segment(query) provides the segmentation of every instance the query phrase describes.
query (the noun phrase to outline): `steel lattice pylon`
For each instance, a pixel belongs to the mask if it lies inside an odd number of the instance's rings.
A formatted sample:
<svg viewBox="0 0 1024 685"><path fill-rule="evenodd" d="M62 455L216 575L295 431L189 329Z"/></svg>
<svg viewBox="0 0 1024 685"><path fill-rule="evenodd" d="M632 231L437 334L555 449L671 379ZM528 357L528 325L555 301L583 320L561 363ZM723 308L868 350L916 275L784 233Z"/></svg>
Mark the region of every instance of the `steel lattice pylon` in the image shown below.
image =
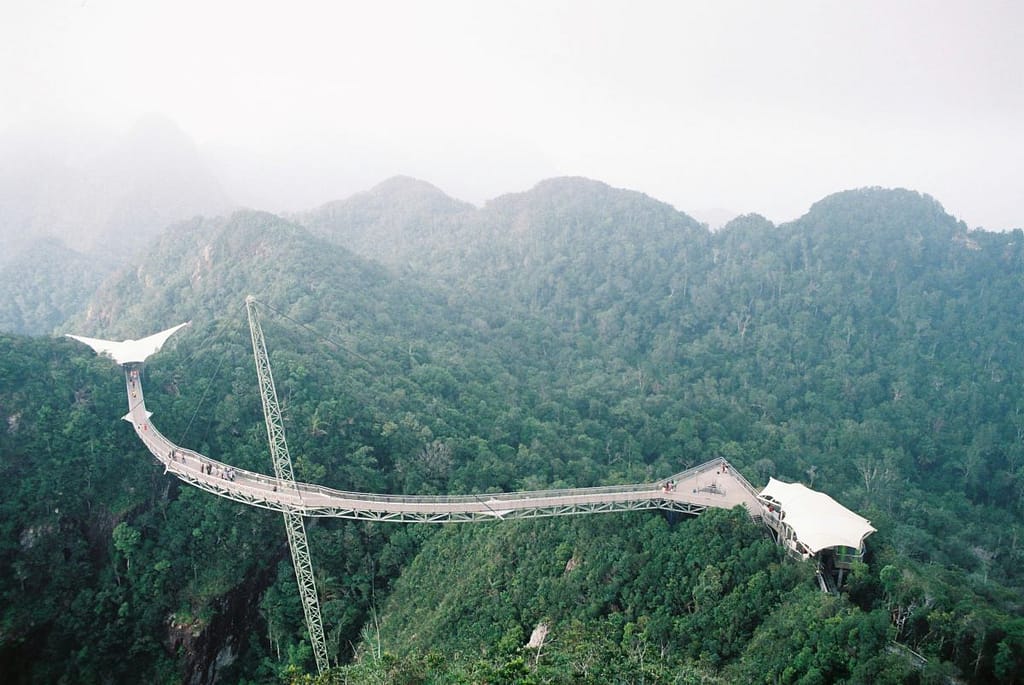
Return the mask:
<svg viewBox="0 0 1024 685"><path fill-rule="evenodd" d="M246 300L246 306L271 456L276 477L294 488L295 481L292 464L286 441L283 424L262 329L255 306L256 300L250 295ZM306 534L302 514L285 511L283 515L302 604L318 670L322 674L329 668L329 664L319 604Z"/></svg>

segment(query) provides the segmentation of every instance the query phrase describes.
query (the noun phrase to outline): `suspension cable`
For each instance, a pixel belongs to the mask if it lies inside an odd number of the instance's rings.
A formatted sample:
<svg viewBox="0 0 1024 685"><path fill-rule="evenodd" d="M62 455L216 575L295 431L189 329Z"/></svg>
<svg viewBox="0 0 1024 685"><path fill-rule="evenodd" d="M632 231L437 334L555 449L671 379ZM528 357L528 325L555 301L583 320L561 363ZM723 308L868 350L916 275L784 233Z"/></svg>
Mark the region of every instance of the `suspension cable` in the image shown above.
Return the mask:
<svg viewBox="0 0 1024 685"><path fill-rule="evenodd" d="M205 400L211 388L215 386L220 369L224 361L224 355L218 355L219 359L212 378L205 387L201 396L186 426L182 432L178 444L185 444L185 439ZM205 342L194 350L187 360L187 362L195 358L201 350L218 342L220 339L229 328L229 326L220 326L218 332L212 339L208 338Z"/></svg>
<svg viewBox="0 0 1024 685"><path fill-rule="evenodd" d="M283 318L304 329L314 336L330 344L340 350L347 353L368 365L372 370L374 363L366 357L358 353L346 346L317 331L311 327L294 319L283 312L264 301L254 298L255 301L264 306Z"/></svg>

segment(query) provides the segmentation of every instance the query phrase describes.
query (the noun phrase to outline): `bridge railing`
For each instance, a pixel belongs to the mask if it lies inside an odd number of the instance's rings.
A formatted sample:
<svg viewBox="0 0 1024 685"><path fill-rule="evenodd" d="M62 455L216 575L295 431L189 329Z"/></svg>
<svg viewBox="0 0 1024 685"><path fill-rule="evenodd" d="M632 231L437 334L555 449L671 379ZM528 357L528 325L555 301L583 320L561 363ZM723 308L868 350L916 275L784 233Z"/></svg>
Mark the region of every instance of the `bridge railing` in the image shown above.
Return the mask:
<svg viewBox="0 0 1024 685"><path fill-rule="evenodd" d="M709 461L695 466L673 475L665 480L672 481L670 480L682 481L709 471L714 468L719 468L727 463L725 459L721 457L716 457Z"/></svg>
<svg viewBox="0 0 1024 685"><path fill-rule="evenodd" d="M234 469L238 480L255 482L283 495L292 493L316 495L326 497L378 503L438 505L443 504L489 504L524 500L550 498L555 496L568 498L646 492L659 489L659 483L588 487L584 488L505 492L496 492L462 495L400 495L345 491L307 483L288 483L267 475L238 468L210 458L198 452L176 445L159 432L152 424L148 424L146 429L140 433L143 442L165 464L174 463L170 457L172 452L203 464L209 464L219 469ZM258 488L250 488L254 494L267 495L266 491ZM245 488L242 482L236 482L234 488Z"/></svg>
<svg viewBox="0 0 1024 685"><path fill-rule="evenodd" d="M732 474L749 493L756 498L760 491L753 486L739 471L730 466Z"/></svg>
<svg viewBox="0 0 1024 685"><path fill-rule="evenodd" d="M199 464L210 464L222 474L232 468L236 477L225 488L248 493L252 498L290 499L297 496L300 501L305 496L370 503L386 508L390 505L395 506L483 505L489 508L523 501L559 498L563 500L579 500L612 495L647 494L661 490L669 480L682 481L724 466L731 468L730 475L735 478L754 496L758 493L743 476L720 457L678 473L670 478L648 483L578 488L506 492L491 492L461 495L401 495L346 491L314 484L285 482L271 476L234 467L173 443L146 420L143 430L137 430L144 443L168 468L181 473L185 467L172 466L177 460L171 455L179 455L195 460ZM145 406L139 403L140 419L145 414ZM218 483L214 478L199 479Z"/></svg>

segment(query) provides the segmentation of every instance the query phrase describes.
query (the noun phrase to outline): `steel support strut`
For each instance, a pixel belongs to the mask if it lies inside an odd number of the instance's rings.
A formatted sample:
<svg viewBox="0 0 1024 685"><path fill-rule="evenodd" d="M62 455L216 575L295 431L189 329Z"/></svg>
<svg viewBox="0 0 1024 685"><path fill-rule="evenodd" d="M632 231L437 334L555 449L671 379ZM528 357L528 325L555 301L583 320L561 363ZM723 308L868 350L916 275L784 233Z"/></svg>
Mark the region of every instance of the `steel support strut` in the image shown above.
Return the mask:
<svg viewBox="0 0 1024 685"><path fill-rule="evenodd" d="M246 298L246 306L271 456L276 477L293 487L295 482L292 464L285 437L283 423L263 334L253 296ZM302 514L286 511L283 515L301 600L318 670L321 675L329 668L329 664L319 604L306 534Z"/></svg>

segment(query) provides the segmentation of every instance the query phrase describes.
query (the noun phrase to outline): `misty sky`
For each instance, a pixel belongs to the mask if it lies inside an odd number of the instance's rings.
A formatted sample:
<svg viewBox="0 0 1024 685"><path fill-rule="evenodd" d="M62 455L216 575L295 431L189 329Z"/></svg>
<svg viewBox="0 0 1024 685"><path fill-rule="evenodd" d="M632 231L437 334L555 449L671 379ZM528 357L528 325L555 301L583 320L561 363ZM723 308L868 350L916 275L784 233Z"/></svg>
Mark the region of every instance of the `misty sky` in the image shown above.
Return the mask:
<svg viewBox="0 0 1024 685"><path fill-rule="evenodd" d="M77 131L123 131L148 112L166 115L195 140L238 202L272 210L307 208L363 190L396 173L418 177L477 205L500 194L525 190L547 176L582 175L646 193L690 213L715 208L761 213L776 222L796 218L829 192L870 185L907 187L929 193L970 226L998 229L1024 226L1024 2L710 2L483 2L346 2L194 0L0 0L0 133L75 123Z"/></svg>

